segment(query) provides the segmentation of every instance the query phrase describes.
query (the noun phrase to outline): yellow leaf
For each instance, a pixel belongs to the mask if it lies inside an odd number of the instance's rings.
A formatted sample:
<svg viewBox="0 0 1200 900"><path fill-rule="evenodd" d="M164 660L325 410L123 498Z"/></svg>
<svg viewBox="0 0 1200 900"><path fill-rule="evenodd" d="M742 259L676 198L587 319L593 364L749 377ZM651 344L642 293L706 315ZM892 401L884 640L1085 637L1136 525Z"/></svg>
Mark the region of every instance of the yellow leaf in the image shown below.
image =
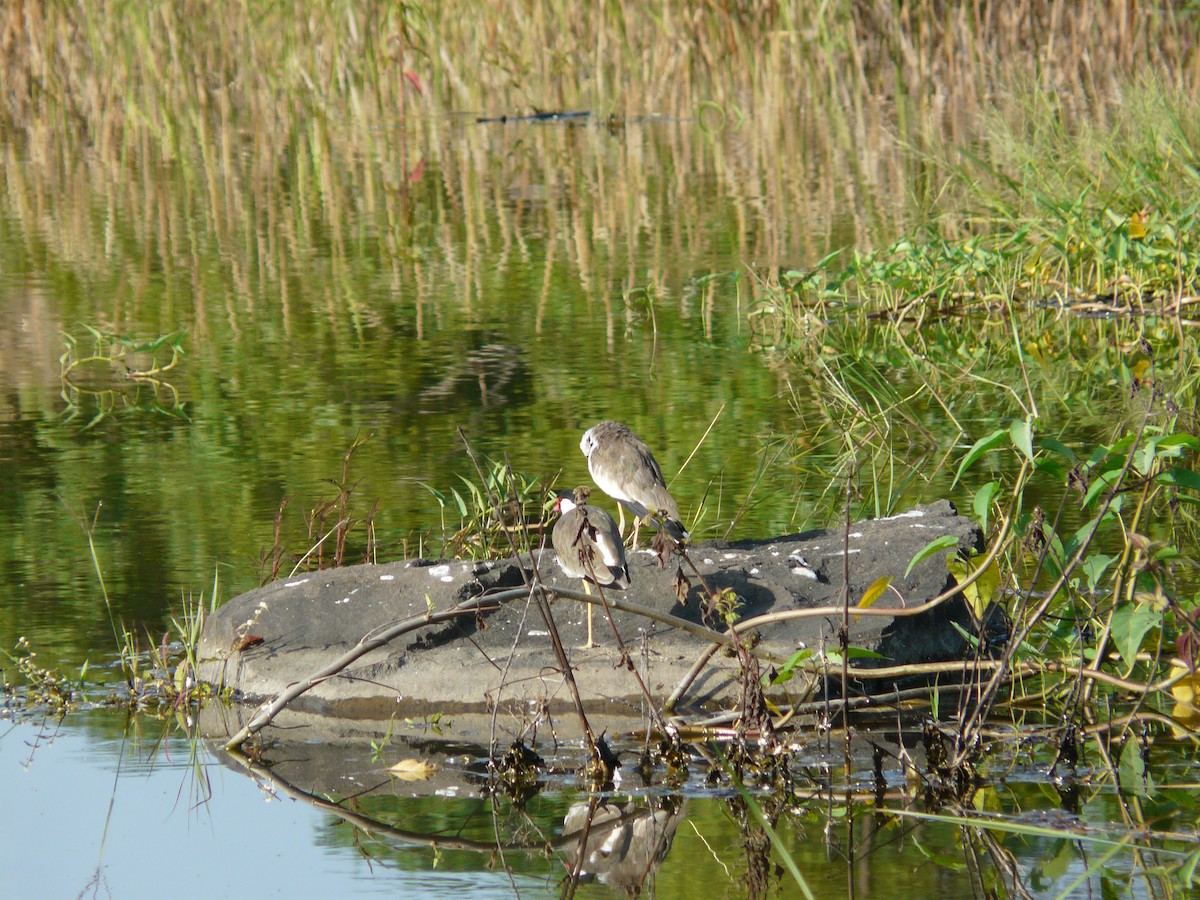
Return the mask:
<svg viewBox="0 0 1200 900"><path fill-rule="evenodd" d="M971 800L972 806L978 811L983 812L1000 813L1004 808L997 791L994 787L988 787L976 791Z"/></svg>
<svg viewBox="0 0 1200 900"><path fill-rule="evenodd" d="M397 778L407 781L416 781L425 780L432 776L437 770L437 766L421 760L413 759L402 759L387 770Z"/></svg>
<svg viewBox="0 0 1200 900"><path fill-rule="evenodd" d="M977 621L982 620L983 614L989 604L995 599L1000 579L1000 568L994 559L974 582L964 588L962 592ZM959 584L963 583L974 570L970 562L954 557L948 557L947 566L951 574Z"/></svg>
<svg viewBox="0 0 1200 900"><path fill-rule="evenodd" d="M1130 216L1128 226L1128 235L1131 240L1142 240L1147 236L1148 210L1136 211Z"/></svg>
<svg viewBox="0 0 1200 900"><path fill-rule="evenodd" d="M867 588L858 604L858 608L867 608L874 604L890 585L890 579L886 576L881 576Z"/></svg>
<svg viewBox="0 0 1200 900"><path fill-rule="evenodd" d="M1184 676L1171 686L1171 694L1177 703L1191 708L1191 717L1200 714L1196 707L1196 699L1200 682L1200 673L1193 672L1182 666L1173 665L1170 671L1171 677Z"/></svg>

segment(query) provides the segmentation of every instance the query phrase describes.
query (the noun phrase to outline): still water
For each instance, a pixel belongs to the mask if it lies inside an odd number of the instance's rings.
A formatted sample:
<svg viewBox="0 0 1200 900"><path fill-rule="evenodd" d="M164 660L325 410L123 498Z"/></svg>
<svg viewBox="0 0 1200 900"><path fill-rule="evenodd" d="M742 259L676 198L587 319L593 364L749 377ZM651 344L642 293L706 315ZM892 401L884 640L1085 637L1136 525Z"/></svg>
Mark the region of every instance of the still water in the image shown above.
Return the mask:
<svg viewBox="0 0 1200 900"><path fill-rule="evenodd" d="M337 824L307 806L276 795L254 780L216 764L208 751L176 736L111 734L107 728L93 729L95 715L79 714L60 726L50 723L7 724L0 736L0 757L8 822L0 853L5 897L152 897L168 888L175 897L225 896L248 890L267 896L395 895L398 890L416 896L513 896L507 877L435 868L415 853L371 867ZM516 873L512 878L522 892L547 893L544 880Z"/></svg>
<svg viewBox="0 0 1200 900"><path fill-rule="evenodd" d="M508 800L490 801L475 789L484 760L468 747L443 744L437 758L445 770L431 788L391 781L367 748L341 748L323 763L343 774L342 794L383 785L378 792L344 804L345 815L324 811L322 785L287 781L321 750L292 747L275 772L247 772L214 747L193 743L182 728L148 719L123 725L112 712L74 713L64 722L6 722L0 736L7 836L0 844L4 897L153 897L168 889L176 897L202 897L249 891L265 896L416 896L559 897L578 842L578 811L588 805L568 774L553 775L551 789L516 808ZM971 893L973 880L957 825L911 821L842 806L844 790L820 790L840 765L810 752L793 763L798 793L776 828L817 896L953 896ZM702 786L702 766L689 782L668 792L664 787L635 789L604 798L614 811L658 816L656 828L639 832L630 849L617 840L594 852L602 877L581 884L577 897L614 897L635 883L659 896L745 896L755 879L772 896L794 896L795 885L767 859L769 844L734 796L714 796ZM1085 896L1103 884L1139 887L1120 861L1088 880L1080 844L1054 835L1067 829L1103 836L1117 812L1113 791L1086 788L1087 775L1051 790L1037 768L1013 765L1002 788L987 791L986 805L1040 831L1042 835L1003 839L1040 893ZM856 761L851 785L859 803L874 793L880 807L903 806L903 772L888 765L885 784L872 786L869 758ZM427 741L394 742L389 753L434 755ZM497 839L528 848L507 850L503 866L493 848ZM615 863L631 852L634 875ZM851 813L830 823L829 810Z"/></svg>

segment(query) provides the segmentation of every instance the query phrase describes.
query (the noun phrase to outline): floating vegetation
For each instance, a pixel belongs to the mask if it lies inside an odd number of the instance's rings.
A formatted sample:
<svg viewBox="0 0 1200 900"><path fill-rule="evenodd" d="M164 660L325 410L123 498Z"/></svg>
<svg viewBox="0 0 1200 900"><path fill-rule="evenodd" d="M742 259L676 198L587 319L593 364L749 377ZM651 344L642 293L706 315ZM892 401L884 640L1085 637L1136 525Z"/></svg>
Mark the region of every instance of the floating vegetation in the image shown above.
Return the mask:
<svg viewBox="0 0 1200 900"><path fill-rule="evenodd" d="M86 410L95 410L83 429L90 429L113 414L132 410L155 413L187 420L186 405L166 374L177 366L184 354L184 333L165 334L151 340L140 340L127 336L103 332L91 326L83 325L90 336L90 347L83 347L79 338L64 334L65 349L59 361L61 367L62 397L66 405L63 417L68 422L84 416Z"/></svg>

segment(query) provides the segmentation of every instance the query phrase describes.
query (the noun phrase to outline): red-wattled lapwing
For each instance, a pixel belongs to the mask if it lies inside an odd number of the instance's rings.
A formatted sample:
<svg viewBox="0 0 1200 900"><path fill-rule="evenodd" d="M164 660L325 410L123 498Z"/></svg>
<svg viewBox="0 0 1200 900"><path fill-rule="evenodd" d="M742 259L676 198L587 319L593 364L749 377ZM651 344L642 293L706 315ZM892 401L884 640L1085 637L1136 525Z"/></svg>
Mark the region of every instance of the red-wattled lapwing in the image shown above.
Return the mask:
<svg viewBox="0 0 1200 900"><path fill-rule="evenodd" d="M628 426L612 421L603 421L587 430L581 439L580 447L588 462L589 471L598 486L635 516L632 549L636 550L640 520L649 518L677 542L687 540L688 534L682 524L677 504L668 492L661 468L645 443ZM624 518L622 510L620 530L624 530Z"/></svg>
<svg viewBox="0 0 1200 900"><path fill-rule="evenodd" d="M623 543L617 523L605 510L586 503L588 489L580 488L573 496L568 492L559 493L555 508L562 514L553 529L551 538L560 566L568 577L583 579L585 591L591 595L589 583L598 584L601 588L624 589L630 585L630 579ZM587 642L583 649L593 648L593 606L589 603L587 607Z"/></svg>

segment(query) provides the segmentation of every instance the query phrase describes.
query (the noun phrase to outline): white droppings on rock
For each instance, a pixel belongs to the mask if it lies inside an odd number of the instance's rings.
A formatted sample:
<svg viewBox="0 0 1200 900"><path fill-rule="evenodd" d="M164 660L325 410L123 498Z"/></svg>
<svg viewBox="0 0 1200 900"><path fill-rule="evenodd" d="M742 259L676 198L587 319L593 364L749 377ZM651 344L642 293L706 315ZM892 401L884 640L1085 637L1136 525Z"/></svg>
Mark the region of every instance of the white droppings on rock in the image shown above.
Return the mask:
<svg viewBox="0 0 1200 900"><path fill-rule="evenodd" d="M760 571L758 567L755 567L750 570L748 574L753 576L759 574L759 570Z"/></svg>
<svg viewBox="0 0 1200 900"><path fill-rule="evenodd" d="M335 605L342 605L350 602L350 597L345 595L340 601L335 601Z"/></svg>
<svg viewBox="0 0 1200 900"><path fill-rule="evenodd" d="M777 557L781 554L776 550L772 550L771 553L772 556Z"/></svg>
<svg viewBox="0 0 1200 900"><path fill-rule="evenodd" d="M726 560L730 560L739 558L737 554L729 552L724 553L722 558Z"/></svg>
<svg viewBox="0 0 1200 900"><path fill-rule="evenodd" d="M812 569L802 566L796 566L791 571L794 575L806 577L812 580L816 580L816 574Z"/></svg>
<svg viewBox="0 0 1200 900"><path fill-rule="evenodd" d="M445 583L450 583L455 580L453 575L448 574L441 577L439 580Z"/></svg>
<svg viewBox="0 0 1200 900"><path fill-rule="evenodd" d="M293 587L302 585L307 583L311 579L306 578L291 582L285 583L284 587Z"/></svg>
<svg viewBox="0 0 1200 900"><path fill-rule="evenodd" d="M439 578L449 575L450 567L447 563L442 565L434 566L429 568L428 572L430 577Z"/></svg>
<svg viewBox="0 0 1200 900"><path fill-rule="evenodd" d="M391 581L395 580L395 576L390 574L379 575L379 581ZM406 568L408 567L406 564Z"/></svg>
<svg viewBox="0 0 1200 900"><path fill-rule="evenodd" d="M527 636L532 637L542 637L549 636L549 632L540 630L527 630Z"/></svg>
<svg viewBox="0 0 1200 900"><path fill-rule="evenodd" d="M889 521L907 518L923 518L926 514L925 510L919 508L915 508L892 516L879 519L878 521Z"/></svg>
<svg viewBox="0 0 1200 900"><path fill-rule="evenodd" d="M704 558L703 563L707 565L714 565L715 561L711 558Z"/></svg>

